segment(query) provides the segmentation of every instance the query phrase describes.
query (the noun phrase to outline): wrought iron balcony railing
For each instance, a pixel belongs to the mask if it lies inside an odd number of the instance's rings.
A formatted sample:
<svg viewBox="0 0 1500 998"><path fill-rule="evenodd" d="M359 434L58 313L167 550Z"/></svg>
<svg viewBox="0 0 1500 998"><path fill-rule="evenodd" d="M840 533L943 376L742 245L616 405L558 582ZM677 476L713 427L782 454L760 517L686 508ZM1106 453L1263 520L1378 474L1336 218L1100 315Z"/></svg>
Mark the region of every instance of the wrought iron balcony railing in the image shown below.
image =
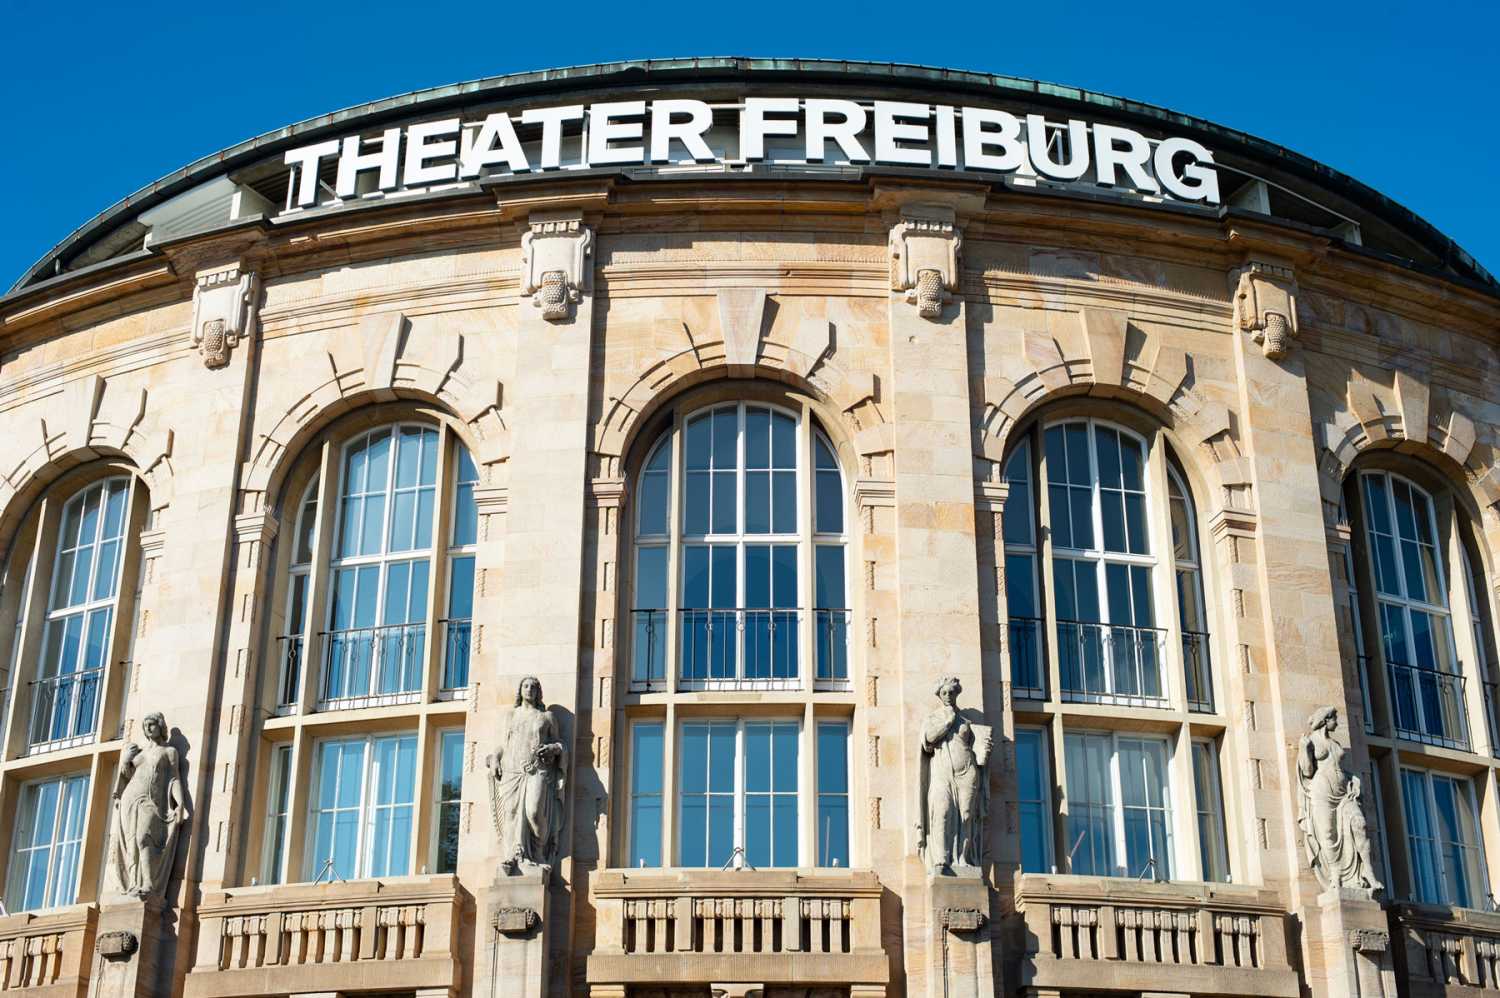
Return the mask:
<svg viewBox="0 0 1500 998"><path fill-rule="evenodd" d="M1059 619L1056 625L1062 696L1065 701L1135 706L1167 706L1168 700L1162 667L1165 631L1160 628Z"/></svg>
<svg viewBox="0 0 1500 998"><path fill-rule="evenodd" d="M102 667L42 678L31 682L32 700L32 717L28 744L32 751L66 747L94 738L97 728L104 671Z"/></svg>
<svg viewBox="0 0 1500 998"><path fill-rule="evenodd" d="M456 699L461 692L468 689L470 672L472 625L472 618L450 618L439 621L444 627L444 655L440 686L440 693L450 699Z"/></svg>
<svg viewBox="0 0 1500 998"><path fill-rule="evenodd" d="M289 713L299 704L304 648L304 639L301 634L280 636L278 640L279 648L279 667L276 706L276 713L281 714Z"/></svg>
<svg viewBox="0 0 1500 998"><path fill-rule="evenodd" d="M1047 696L1047 671L1045 651L1045 622L1042 618L1011 616L1008 621L1008 648L1013 699L1045 700Z"/></svg>
<svg viewBox="0 0 1500 998"><path fill-rule="evenodd" d="M1471 749L1471 741L1465 706L1465 679L1463 675L1426 667L1391 662L1388 666L1396 733L1398 737L1427 744L1463 750Z"/></svg>
<svg viewBox="0 0 1500 998"><path fill-rule="evenodd" d="M324 651L322 682L319 704L322 709L332 710L415 702L421 695L426 623L418 622L373 627L336 630L323 633Z"/></svg>
<svg viewBox="0 0 1500 998"><path fill-rule="evenodd" d="M1184 673L1187 705L1190 711L1202 713L1213 713L1215 708L1214 701L1209 636L1206 632L1183 631L1182 638Z"/></svg>
<svg viewBox="0 0 1500 998"><path fill-rule="evenodd" d="M679 682L682 689L796 688L800 687L799 644L803 611L792 609L682 609L678 611Z"/></svg>

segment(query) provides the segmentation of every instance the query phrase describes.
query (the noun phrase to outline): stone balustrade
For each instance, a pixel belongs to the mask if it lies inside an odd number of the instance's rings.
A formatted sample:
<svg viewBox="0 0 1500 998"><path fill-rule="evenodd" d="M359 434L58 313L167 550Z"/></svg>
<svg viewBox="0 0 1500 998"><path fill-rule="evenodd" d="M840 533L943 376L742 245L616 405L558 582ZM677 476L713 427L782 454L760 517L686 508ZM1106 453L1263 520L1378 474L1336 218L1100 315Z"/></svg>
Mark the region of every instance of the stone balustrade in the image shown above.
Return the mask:
<svg viewBox="0 0 1500 998"><path fill-rule="evenodd" d="M1293 998L1299 994L1298 977L1287 960L1286 917L1271 891L1228 884L1159 884L1097 877L1026 875L1016 881L1016 907L1024 922L1025 948L1021 969L1022 985L1042 991L1075 989L1167 992L1200 995L1253 995Z"/></svg>
<svg viewBox="0 0 1500 998"><path fill-rule="evenodd" d="M763 985L850 986L854 995L883 995L891 971L880 941L881 886L874 873L851 871L809 873L794 871L643 871L605 870L595 876L590 892L597 912L595 949L588 962L588 980L602 995L632 984L699 985L722 981L753 982Z"/></svg>
<svg viewBox="0 0 1500 998"><path fill-rule="evenodd" d="M87 992L99 910L93 905L77 905L60 910L42 913L23 913L0 918L0 993L23 994L30 998L79 998Z"/></svg>
<svg viewBox="0 0 1500 998"><path fill-rule="evenodd" d="M185 988L187 998L218 998L272 994L403 990L431 996L450 994L463 979L453 946L461 907L456 879L451 876L419 876L322 884L236 888L207 893L198 909L199 929L196 961Z"/></svg>
<svg viewBox="0 0 1500 998"><path fill-rule="evenodd" d="M1500 994L1500 913L1413 904L1399 904L1392 911L1404 941L1405 970L1409 994L1413 997Z"/></svg>

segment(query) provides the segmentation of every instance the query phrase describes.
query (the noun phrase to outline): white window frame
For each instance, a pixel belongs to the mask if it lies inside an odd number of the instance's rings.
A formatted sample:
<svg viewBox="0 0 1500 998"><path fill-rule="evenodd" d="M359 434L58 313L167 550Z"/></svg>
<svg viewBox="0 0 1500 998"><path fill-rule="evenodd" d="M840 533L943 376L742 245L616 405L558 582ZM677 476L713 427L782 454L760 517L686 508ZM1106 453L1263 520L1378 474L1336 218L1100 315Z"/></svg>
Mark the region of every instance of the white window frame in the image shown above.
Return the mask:
<svg viewBox="0 0 1500 998"><path fill-rule="evenodd" d="M452 808L461 827L464 802L463 797L463 780L465 764L465 729L460 727L448 727L435 730L435 748L433 794L433 804L430 816L431 826L429 857L430 869L438 872L441 846L442 814L445 807ZM450 800L443 800L444 763L444 742L455 737L459 743L459 796ZM457 872L458 858L456 853L453 873ZM420 775L415 778L420 784ZM414 825L414 836L418 833ZM461 847L462 834L458 843Z"/></svg>
<svg viewBox="0 0 1500 998"><path fill-rule="evenodd" d="M438 700L468 700L474 679L473 638L474 640L472 609L469 619L468 683L459 687L447 687L442 684L448 672L448 657L451 646L450 630L456 621L466 618L452 618L454 587L453 567L456 561L463 558L474 558L477 566L479 531L477 507L475 517L475 539L468 543L458 543L456 536L460 498L461 470L463 457L466 453L475 470L476 476L471 485L471 490L478 487L481 480L477 463L462 442L455 439L449 474L450 518L446 554L441 569L445 611L441 636L442 650L438 658ZM434 530L437 531L438 511L434 510ZM440 462L443 460L440 435ZM440 568L434 565L433 572Z"/></svg>
<svg viewBox="0 0 1500 998"><path fill-rule="evenodd" d="M1023 510L1029 526L1030 544L1013 542L1003 536L1004 527L1002 521L1002 561L1007 587L1013 575L1009 569L1008 560L1012 557L1028 558L1033 607L1031 617L1019 617L1009 605L1006 636L1007 660L1010 671L1006 679L1012 683L1014 696L1046 700L1048 690L1047 621L1046 594L1041 585L1042 557L1037 503L1041 501L1037 483L1040 479L1037 469L1037 458L1034 433L1026 433L1007 456L1002 467L1002 476L1010 467L1011 463L1023 455L1027 496L1026 503L1017 503L1012 495L1007 498L1002 517L1017 515L1016 510ZM1015 684L1016 641L1013 636L1012 621L1028 621L1032 631L1031 667L1035 670L1036 685L1022 687Z"/></svg>
<svg viewBox="0 0 1500 998"><path fill-rule="evenodd" d="M1041 725L1016 725L1017 741L1022 733L1035 734L1040 742L1038 756L1041 768L1039 779L1043 795L1039 803L1042 823L1043 870L1057 871L1054 844L1054 818L1055 804L1052 798L1051 761L1051 739L1048 727ZM1021 800L1019 794L1020 784L1017 780L1017 842L1021 842L1024 829L1024 821L1020 813L1020 805L1031 802ZM1021 848L1019 866L1024 863L1024 848Z"/></svg>
<svg viewBox="0 0 1500 998"><path fill-rule="evenodd" d="M1479 806L1472 779L1421 767L1400 765L1402 796L1409 799L1405 776L1409 772L1421 778L1424 796L1419 805L1425 810L1428 826L1436 837L1440 829L1433 785L1436 778L1452 782L1467 801L1475 832L1475 841L1460 846L1475 853L1478 882L1468 884L1475 908L1489 896L1488 872ZM1406 831L1405 845L1412 896L1421 903L1435 903L1459 907L1457 901L1448 897L1448 874L1444 840L1435 837L1431 840L1434 847L1433 864L1439 889L1444 896L1435 901L1416 898L1417 884L1413 835L1409 826Z"/></svg>
<svg viewBox="0 0 1500 998"><path fill-rule="evenodd" d="M1037 435L1042 451L1035 502L1050 502L1052 478L1046 456L1046 432L1053 428L1083 423L1087 431L1091 500L1091 526L1094 545L1090 548L1064 547L1055 541L1055 528L1048 532L1046 567L1049 585L1055 587L1056 565L1058 559L1094 565L1099 606L1100 626L1140 629L1133 621L1111 621L1108 576L1108 565L1147 569L1152 607L1150 630L1157 632L1156 664L1160 695L1155 697L1115 690L1115 676L1108 649L1103 649L1105 691L1097 692L1076 691L1062 696L1070 702L1103 703L1124 706L1167 706L1174 695L1166 645L1166 633L1156 578L1162 559L1157 555L1110 551L1105 548L1097 436L1099 428L1109 430L1140 445L1142 457L1142 488L1145 538L1149 551L1161 551L1164 541L1158 534L1153 510L1159 505L1152 488L1153 441L1126 426L1091 416L1072 416L1055 419L1040 426ZM1055 638L1060 618L1051 621ZM1065 485L1070 491L1079 486L1068 481Z"/></svg>
<svg viewBox="0 0 1500 998"><path fill-rule="evenodd" d="M624 849L627 860L635 856L635 804L638 794L636 787L640 761L636 752L636 729L643 727L655 726L660 729L662 742L662 771L660 775L659 809L660 813L658 836L661 867L670 864L674 850L668 841L665 827L670 799L680 799L681 795L674 783L672 774L667 772L668 756L668 741L671 731L666 719L661 717L644 717L631 721L626 732L628 751L627 788L624 819L625 829Z"/></svg>
<svg viewBox="0 0 1500 998"><path fill-rule="evenodd" d="M729 867L734 869L749 868L746 832L746 749L745 728L747 724L796 725L798 786L795 792L774 791L769 794L774 797L793 797L797 807L797 861L788 864L774 863L773 869L794 869L801 866L808 799L807 773L802 763L807 750L805 732L802 717L779 716L751 717L732 718L712 717L690 717L679 720L675 733L679 747L685 745L684 728L688 725L733 725L735 732L735 783L733 793L733 839ZM674 844L674 860L678 868L693 869L710 869L714 867L682 867L681 850L685 826L683 805L686 794L682 791L684 754L679 750L671 789L675 797L674 816L678 839ZM708 796L728 796L720 791L707 791ZM815 791L812 795L814 814L816 810Z"/></svg>
<svg viewBox="0 0 1500 998"><path fill-rule="evenodd" d="M1197 737L1190 741L1190 755L1196 754L1200 749L1206 753L1208 778L1211 785L1207 788L1218 811L1205 811L1200 807L1198 794L1200 790L1196 763L1192 766L1194 785L1194 817L1197 828L1198 845L1200 852L1200 875L1205 882L1233 883L1233 867L1228 840L1228 822L1220 760L1220 742L1217 738ZM1222 878L1210 878L1210 871L1202 862L1203 852L1216 853L1223 864ZM1203 842L1204 831L1201 820L1206 814L1216 818L1208 832L1217 836L1215 843Z"/></svg>
<svg viewBox="0 0 1500 998"><path fill-rule="evenodd" d="M325 640L318 659L319 673L317 699L320 710L417 703L424 697L421 681L416 690L384 694L377 691L382 653L371 644L369 681L365 693L351 692L334 698L325 687L331 643L335 630L338 578L340 571L376 567L376 619L383 617L390 566L425 561L428 567L428 598L437 580L433 577L439 569L435 555L439 548L435 536L440 518L437 501L442 490L437 486L444 469L442 425L411 419L386 423L361 431L343 442L339 454L336 488L330 492L333 532L327 567L328 596L324 620ZM399 438L409 427L432 433L437 473L433 485L434 503L431 530L425 546L396 552L390 551L392 523L396 505ZM349 524L345 521L346 479L349 453L381 432L387 433L390 443L383 494L384 500L380 547L377 553L343 556L341 552ZM378 624L348 629L379 631L387 627L411 627L416 621L398 625ZM423 617L424 641L431 638L432 623L424 609ZM423 485L401 491L422 492ZM373 495L367 485L362 497ZM425 673L426 655L421 662Z"/></svg>
<svg viewBox="0 0 1500 998"><path fill-rule="evenodd" d="M76 903L85 859L84 845L88 837L88 814L91 782L87 771L62 774L28 781L20 785L13 827L6 888L7 907L11 915L24 911L45 911L58 909ZM32 846L23 848L19 845L23 826L34 823L35 818L30 801L32 792L48 784L58 784L58 802L54 816L53 837L48 847L49 851L43 906L32 909L24 908L24 894L16 893L24 890L26 861L40 847ZM77 779L82 781L82 814L79 819L80 835L75 839L60 839L66 813L64 802L68 785ZM59 882L58 855L59 848L70 844L77 846L71 891ZM45 899L64 896L68 899L57 904L48 904Z"/></svg>
<svg viewBox="0 0 1500 998"><path fill-rule="evenodd" d="M293 761L293 745L289 743L277 743L270 746L270 765L265 800L265 816L262 849L262 881L267 884L281 884L286 882L286 870L291 848L291 820L292 804L295 793L296 774L292 771ZM274 851L275 833L279 822L283 826L282 853L278 861ZM286 796L278 810L277 788L283 777L286 782Z"/></svg>
<svg viewBox="0 0 1500 998"><path fill-rule="evenodd" d="M848 824L847 833L849 869L855 865L856 848L854 828L853 718L841 716L837 717L816 717L813 722L812 761L813 784L810 796L812 804L809 813L813 824L813 867L835 869L837 865L829 866L822 863L822 828L819 822L822 798L824 794L818 782L820 739L817 734L822 725L841 725L844 729L845 755L845 790L843 794ZM799 731L799 756L803 750ZM799 764L799 794L800 798L801 769ZM799 799L799 824L801 817L801 803ZM827 796L838 796L831 793Z"/></svg>
<svg viewBox="0 0 1500 998"><path fill-rule="evenodd" d="M311 537L313 547L306 561L298 561L298 548L304 528L314 524L321 499L319 476L315 475L304 491L295 520L295 532L292 538L286 597L285 634L277 651L277 701L273 708L276 715L283 716L295 712L300 702L302 682L309 664L309 650L306 646L305 637L309 615L312 611L313 563L317 560L316 537ZM297 676L288 675L286 657L293 642L300 644ZM303 588L300 626L292 626L298 615L297 583L300 578ZM315 654L311 660L315 669L321 662Z"/></svg>
<svg viewBox="0 0 1500 998"><path fill-rule="evenodd" d="M309 797L305 864L308 879L315 882L322 872L326 860L331 857L316 856L318 823L321 814L354 810L358 816L358 831L354 864L354 879L370 879L374 829L377 811L409 806L402 804L376 804L372 798L376 765L375 744L383 740L412 739L417 754L417 733L412 731L396 731L349 737L330 737L314 741L313 767ZM325 811L318 803L321 787L323 751L334 744L359 744L363 746L359 803L355 808L333 808ZM417 840L419 828L417 821L421 809L417 800L421 779L420 769L421 761L418 757L414 763L411 811L413 846ZM405 863L407 875L412 871L410 850Z"/></svg>
<svg viewBox="0 0 1500 998"><path fill-rule="evenodd" d="M1167 881L1182 868L1178 854L1182 848L1174 823L1177 809L1174 790L1171 738L1143 733L1082 729L1064 731L1064 750L1066 754L1066 740L1075 737L1108 739L1109 745L1109 767L1111 823L1114 839L1112 844L1114 872L1106 875L1121 878L1135 878L1141 874L1141 870L1129 870L1121 865L1127 860L1127 841L1125 827L1125 814L1127 807L1123 799L1123 786L1120 764L1120 745L1121 741L1153 742L1163 746L1162 778L1164 825L1166 840L1166 857L1171 869L1163 872L1159 859L1154 869L1155 879ZM1158 810L1153 808L1128 805L1133 810ZM1156 859L1153 842L1151 859Z"/></svg>
<svg viewBox="0 0 1500 998"><path fill-rule="evenodd" d="M95 611L109 610L108 624L103 635L104 655L93 695L93 719L87 732L55 739L48 738L33 742L34 730L27 731L28 754L54 751L94 743L98 738L105 688L104 678L109 668L119 621L119 599L128 548L135 540L131 530L136 488L134 481L129 475L111 475L88 483L74 492L63 505L57 525L57 537L52 556L52 570L40 653L35 670L37 682L33 687L32 717L28 720L34 725L38 706L35 698L43 695L44 683L63 675L78 675L87 670L77 668L86 654L89 622ZM99 491L100 499L97 525L90 546L92 552L85 601L62 607L57 605L61 588L73 580L62 580L60 569L64 553L76 553L81 547L67 547L63 535L71 508L86 502L89 492ZM118 547L113 568L114 576L108 597L92 597L98 581L99 551L105 517L104 505L109 491L117 483L123 487L124 503ZM77 656L72 673L56 672L49 677L47 669L59 623L75 616L81 619ZM69 696L82 696L76 688Z"/></svg>

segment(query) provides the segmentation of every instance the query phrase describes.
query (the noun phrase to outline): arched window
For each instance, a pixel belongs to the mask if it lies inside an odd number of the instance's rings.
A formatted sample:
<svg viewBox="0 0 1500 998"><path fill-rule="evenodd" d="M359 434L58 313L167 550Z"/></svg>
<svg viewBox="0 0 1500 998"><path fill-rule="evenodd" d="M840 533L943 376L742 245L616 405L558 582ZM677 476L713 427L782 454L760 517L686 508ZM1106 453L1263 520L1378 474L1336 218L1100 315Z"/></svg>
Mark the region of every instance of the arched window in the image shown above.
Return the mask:
<svg viewBox="0 0 1500 998"><path fill-rule="evenodd" d="M381 425L362 419L354 432L331 431L290 478L296 500L286 506L291 531L279 571L284 572L285 628L272 695L281 721L266 731L259 793L265 802L258 876L266 882L403 875L423 866L450 873L457 866L457 825L462 775L463 713L434 714L429 725L418 724L419 703L467 697L479 519L475 495L480 475L458 434L434 420L409 418ZM335 712L378 707L386 710L381 729L352 735ZM434 798L418 800L424 784L433 787Z"/></svg>
<svg viewBox="0 0 1500 998"><path fill-rule="evenodd" d="M632 616L626 748L631 779L621 845L630 866L754 867L845 866L850 865L850 711L850 664L846 489L835 447L805 407L747 400L676 410L671 423L647 449L633 492ZM771 690L779 696L737 716L725 692ZM668 725L659 712L662 701L674 704L675 722Z"/></svg>
<svg viewBox="0 0 1500 998"><path fill-rule="evenodd" d="M639 475L634 576L633 683L658 689L667 683L668 648L675 645L676 682L683 689L798 688L809 680L838 687L848 683L845 504L842 474L832 447L820 430L803 425L797 416L770 405L734 402L695 413L654 445ZM679 436L682 455L680 470L672 463ZM669 607L674 592L678 609Z"/></svg>
<svg viewBox="0 0 1500 998"><path fill-rule="evenodd" d="M1219 760L1226 722L1215 713L1204 570L1196 511L1183 474L1159 432L1139 420L1115 422L1081 414L1039 421L1021 432L1003 467L1008 487L1002 525L1012 699L1017 714L1016 747L1028 775L1019 786L1022 870L1160 879L1228 880L1230 862ZM1066 787L1066 815L1054 824L1056 786ZM1141 712L1151 712L1154 724L1143 729Z"/></svg>
<svg viewBox="0 0 1500 998"><path fill-rule="evenodd" d="M1470 778L1448 767L1433 769L1428 751L1403 743L1418 743L1461 752L1474 752L1478 733L1472 719L1495 702L1489 694L1488 590L1473 553L1474 529L1459 497L1434 474L1414 462L1378 454L1346 480L1343 501L1351 518L1350 549L1346 560L1354 646L1358 655L1373 770L1387 774L1386 809L1376 826L1390 832L1393 894L1428 903L1481 908L1488 891L1479 820L1482 789ZM1496 736L1492 725L1488 739L1493 750Z"/></svg>
<svg viewBox="0 0 1500 998"><path fill-rule="evenodd" d="M129 478L115 477L89 486L69 500L64 508L57 543L40 672L34 691L31 742L33 747L62 745L93 737L97 731L101 689L113 630L123 564L123 548L130 491Z"/></svg>
<svg viewBox="0 0 1500 998"><path fill-rule="evenodd" d="M109 773L129 689L130 654L139 560L138 537L144 525L145 493L130 474L94 474L80 485L85 468L42 495L34 516L21 526L6 577L17 580L0 593L12 647L3 652L12 665L7 698L0 698L9 713L6 743L8 773L15 799L3 901L11 912L42 910L94 899L94 885L82 883L83 858L103 840L105 811L89 818L91 772Z"/></svg>

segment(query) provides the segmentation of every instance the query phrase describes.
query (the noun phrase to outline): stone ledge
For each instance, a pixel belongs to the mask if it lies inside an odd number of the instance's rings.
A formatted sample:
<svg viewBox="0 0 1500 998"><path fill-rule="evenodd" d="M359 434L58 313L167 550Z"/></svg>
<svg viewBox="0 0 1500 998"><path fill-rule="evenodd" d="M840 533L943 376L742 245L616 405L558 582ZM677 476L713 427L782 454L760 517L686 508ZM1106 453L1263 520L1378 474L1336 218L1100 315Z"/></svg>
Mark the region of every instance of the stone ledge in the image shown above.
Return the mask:
<svg viewBox="0 0 1500 998"><path fill-rule="evenodd" d="M1299 998L1301 991L1297 973L1289 969L1253 969L1215 966L1062 959L1042 954L1022 961L1021 982L1024 987L1093 992L1106 989L1111 991L1183 993L1198 996L1233 996L1254 995L1266 998Z"/></svg>
<svg viewBox="0 0 1500 998"><path fill-rule="evenodd" d="M833 985L884 984L889 981L889 961L884 953L878 951L835 954L782 952L761 954L672 952L640 955L594 954L587 959L587 979L589 983L632 984L690 984L727 980L757 981L766 984Z"/></svg>

